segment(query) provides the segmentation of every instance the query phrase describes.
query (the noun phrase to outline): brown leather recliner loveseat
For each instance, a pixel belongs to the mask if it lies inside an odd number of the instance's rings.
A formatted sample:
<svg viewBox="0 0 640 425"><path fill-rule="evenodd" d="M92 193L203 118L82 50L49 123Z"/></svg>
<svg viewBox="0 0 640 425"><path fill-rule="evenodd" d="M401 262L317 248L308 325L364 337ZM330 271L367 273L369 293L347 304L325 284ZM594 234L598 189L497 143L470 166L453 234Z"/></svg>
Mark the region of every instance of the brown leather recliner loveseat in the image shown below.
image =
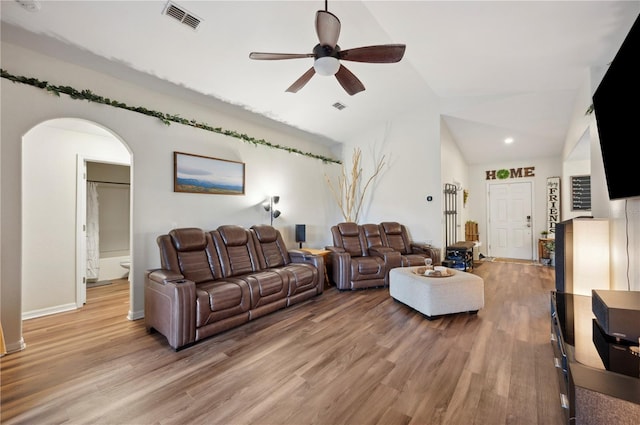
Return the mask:
<svg viewBox="0 0 640 425"><path fill-rule="evenodd" d="M298 250L287 250L279 231L269 225L256 225L249 229L235 225L225 225L209 232L198 228L187 228L175 229L157 238L161 260L161 269L148 270L145 274L145 325L148 332L156 330L165 336L173 349L178 350L210 336L237 326L272 312L300 302L322 293L324 286L324 266L322 257Z"/></svg>
<svg viewBox="0 0 640 425"><path fill-rule="evenodd" d="M389 272L392 268L423 265L425 258L432 258L433 265L440 264L439 251L427 244L422 244L410 241L407 230L404 225L394 222L386 222L379 224L364 224L360 225L350 222L344 222L336 225L331 228L334 245L325 247L331 252L330 259L333 280L338 290L350 290L389 286Z"/></svg>
<svg viewBox="0 0 640 425"><path fill-rule="evenodd" d="M343 222L331 227L334 245L325 247L331 252L330 257L333 280L338 290L349 290L388 286L388 271L393 268L401 266L401 254L390 248L384 247L380 244L368 244L365 234L364 227L352 222Z"/></svg>

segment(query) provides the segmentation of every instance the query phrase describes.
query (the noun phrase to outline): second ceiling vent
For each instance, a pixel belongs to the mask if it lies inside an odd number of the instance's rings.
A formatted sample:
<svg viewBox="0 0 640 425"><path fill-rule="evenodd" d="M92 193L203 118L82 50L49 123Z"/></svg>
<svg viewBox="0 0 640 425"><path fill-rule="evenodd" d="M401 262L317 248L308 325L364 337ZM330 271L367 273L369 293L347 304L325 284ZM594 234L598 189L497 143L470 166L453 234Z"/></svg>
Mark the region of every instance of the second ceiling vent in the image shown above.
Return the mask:
<svg viewBox="0 0 640 425"><path fill-rule="evenodd" d="M201 20L181 7L170 1L169 1L165 7L163 14L167 15L196 30L201 22Z"/></svg>

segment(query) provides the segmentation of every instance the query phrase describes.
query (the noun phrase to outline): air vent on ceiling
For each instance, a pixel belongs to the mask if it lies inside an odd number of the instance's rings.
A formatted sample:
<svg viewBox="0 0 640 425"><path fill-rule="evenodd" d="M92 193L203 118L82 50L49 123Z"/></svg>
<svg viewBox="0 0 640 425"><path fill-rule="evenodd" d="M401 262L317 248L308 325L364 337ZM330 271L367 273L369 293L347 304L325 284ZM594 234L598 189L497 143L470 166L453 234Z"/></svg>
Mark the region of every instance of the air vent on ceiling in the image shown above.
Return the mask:
<svg viewBox="0 0 640 425"><path fill-rule="evenodd" d="M342 110L346 108L346 105L343 104L339 102L337 102L332 105L335 109Z"/></svg>
<svg viewBox="0 0 640 425"><path fill-rule="evenodd" d="M40 2L36 0L16 0L17 3L22 7L27 10L31 12L36 12L40 10L41 8Z"/></svg>
<svg viewBox="0 0 640 425"><path fill-rule="evenodd" d="M164 14L171 17L188 26L195 30L196 30L201 22L201 19L198 18L184 9L178 6L174 2L169 1L166 6L163 13Z"/></svg>

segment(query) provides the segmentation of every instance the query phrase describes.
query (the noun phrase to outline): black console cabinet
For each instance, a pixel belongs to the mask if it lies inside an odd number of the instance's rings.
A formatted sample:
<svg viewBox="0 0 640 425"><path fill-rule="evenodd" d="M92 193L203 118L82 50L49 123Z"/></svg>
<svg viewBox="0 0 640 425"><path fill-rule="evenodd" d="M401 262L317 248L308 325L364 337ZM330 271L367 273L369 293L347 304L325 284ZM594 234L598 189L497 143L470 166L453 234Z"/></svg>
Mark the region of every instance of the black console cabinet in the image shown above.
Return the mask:
<svg viewBox="0 0 640 425"><path fill-rule="evenodd" d="M589 425L601 424L636 425L640 424L640 357L637 353L637 343L616 340L603 332L593 315L591 297L553 291L551 295L551 342L554 353L554 364L557 369L561 395L561 404L568 424Z"/></svg>

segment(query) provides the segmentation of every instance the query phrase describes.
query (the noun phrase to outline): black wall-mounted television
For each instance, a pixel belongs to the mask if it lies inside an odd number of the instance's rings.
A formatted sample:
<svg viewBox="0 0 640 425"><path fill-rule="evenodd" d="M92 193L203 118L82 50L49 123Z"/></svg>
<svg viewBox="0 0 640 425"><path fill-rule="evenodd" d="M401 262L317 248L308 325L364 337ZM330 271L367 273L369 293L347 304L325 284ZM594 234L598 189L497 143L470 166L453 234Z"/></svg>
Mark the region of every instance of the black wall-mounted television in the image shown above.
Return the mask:
<svg viewBox="0 0 640 425"><path fill-rule="evenodd" d="M593 104L599 136L606 180L610 200L640 197L640 183L636 177L640 162L636 153L640 140L640 15L636 20L593 95Z"/></svg>

